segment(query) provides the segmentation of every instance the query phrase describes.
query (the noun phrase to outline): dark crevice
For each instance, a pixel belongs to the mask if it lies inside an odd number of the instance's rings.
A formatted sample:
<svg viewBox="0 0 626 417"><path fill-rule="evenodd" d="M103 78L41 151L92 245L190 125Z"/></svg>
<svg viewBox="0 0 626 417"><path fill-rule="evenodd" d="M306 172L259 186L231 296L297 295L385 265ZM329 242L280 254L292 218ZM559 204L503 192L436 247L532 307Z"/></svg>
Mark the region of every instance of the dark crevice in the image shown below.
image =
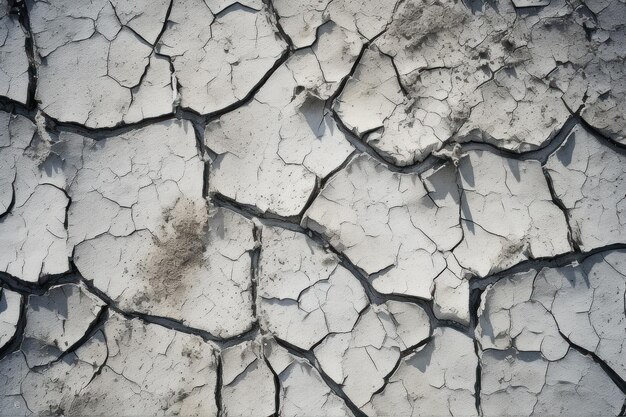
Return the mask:
<svg viewBox="0 0 626 417"><path fill-rule="evenodd" d="M626 395L626 381L619 376L606 362L601 359L593 352L589 351L578 345L574 343L566 336L559 329L559 333L568 344L574 349L580 353L593 359L593 361L599 365L621 391Z"/></svg>
<svg viewBox="0 0 626 417"><path fill-rule="evenodd" d="M288 223L299 229L299 216L295 216L285 217L277 215L268 211L262 211L255 206L239 203L233 199L218 193L209 193L210 200L217 206L227 208L240 214L249 219L260 218L268 220L274 220L282 224Z"/></svg>
<svg viewBox="0 0 626 417"><path fill-rule="evenodd" d="M160 41L163 35L167 29L169 20L173 6L175 0L170 0L170 2L167 10L166 11L164 18L163 25L153 44L153 51L156 51L156 47Z"/></svg>
<svg viewBox="0 0 626 417"><path fill-rule="evenodd" d="M569 117L555 136L547 143L537 149L526 152L520 154L521 158L527 160L538 160L543 164L545 164L549 157L560 147L570 134L572 130L577 124L577 119L574 117Z"/></svg>
<svg viewBox="0 0 626 417"><path fill-rule="evenodd" d="M359 268L342 252L338 250L321 234L313 230L302 227L299 223L282 218L266 217L250 211L247 207L239 204L231 200L224 200L223 196L215 195L212 200L217 206L227 208L251 220L255 220L264 226L271 227L276 227L296 232L303 234L336 256L340 265L348 270L361 284L371 304L379 305L391 300L416 304L423 308L427 313L433 327L440 326L451 327L465 334L469 334L469 328L457 322L450 320L440 319L435 316L433 309L433 300L402 294L383 294L375 290L366 273Z"/></svg>
<svg viewBox="0 0 626 417"><path fill-rule="evenodd" d="M335 101L344 89L346 84L353 76L365 50L370 46L372 42L367 42L364 46L348 76L345 77L336 92L329 100L332 116L336 123L347 139L359 152L367 154L386 166L390 171L405 173L421 173L446 162L440 157L430 154L423 159L412 164L402 165L397 165L387 159L368 143L367 139L371 131L357 134L345 125L336 111L332 108ZM488 151L502 157L520 160L537 160L544 162L562 143L566 138L571 130L579 121L579 117L571 116L554 136L544 144L531 150L520 152L512 151L487 142L467 140L460 137L452 137L443 144L448 146L460 145L462 152L475 150ZM406 94L405 88L400 83L402 91ZM377 128L372 131L381 129Z"/></svg>
<svg viewBox="0 0 626 417"><path fill-rule="evenodd" d="M36 108L30 108L25 105L21 103L3 96L0 96L0 110L10 114L14 114L23 116L35 123Z"/></svg>
<svg viewBox="0 0 626 417"><path fill-rule="evenodd" d="M598 253L626 249L626 243L619 243L598 247L586 252L575 251L569 252L552 257L532 259L520 262L512 267L484 277L475 277L470 280L470 289L476 289L477 288L484 289L490 284L494 283L501 279L511 275L530 271L531 270L540 270L543 268L556 268L561 267L575 263L582 263L585 259Z"/></svg>
<svg viewBox="0 0 626 417"><path fill-rule="evenodd" d="M203 162L203 175L202 190L202 194L203 198L207 199L209 194L209 186L210 170L210 166L209 162L204 161L206 162Z"/></svg>
<svg viewBox="0 0 626 417"><path fill-rule="evenodd" d="M262 229L258 228L255 223L253 226L253 235L256 246L250 253L251 261L250 275L251 283L252 312L254 318L257 319L257 296L259 269L259 265L261 250Z"/></svg>
<svg viewBox="0 0 626 417"><path fill-rule="evenodd" d="M269 361L265 355L263 355L263 359L267 367L273 375L273 380L275 392L274 393L274 402L275 408L272 417L280 417L280 409L281 387L280 378L278 374L274 370Z"/></svg>
<svg viewBox="0 0 626 417"><path fill-rule="evenodd" d="M567 236L569 243L570 247L576 252L580 252L581 249L574 235L570 220L569 211L562 201L558 196L554 186L552 178L547 169L543 166L543 173L546 180L553 204L558 207L561 211L566 222L568 230L568 234Z"/></svg>
<svg viewBox="0 0 626 417"><path fill-rule="evenodd" d="M134 311L127 311L120 308L115 301L111 299L108 295L96 287L88 280L82 278L82 281L92 293L104 301L110 309L128 319L136 318L141 320L146 323L158 325L182 333L189 334L201 337L205 341L212 342L222 348L230 347L245 341L254 340L258 332L259 327L257 322L253 323L250 329L243 333L238 335L226 338L217 337L207 331L191 327L186 325L179 320L166 317L152 315Z"/></svg>
<svg viewBox="0 0 626 417"><path fill-rule="evenodd" d="M482 376L482 366L480 358L480 347L478 341L475 336L475 330L478 324L478 310L480 308L483 290L475 287L470 293L470 321L471 337L473 342L475 354L477 358L477 362L474 391L475 399L475 404L477 415L482 415L481 408L481 398Z"/></svg>
<svg viewBox="0 0 626 417"><path fill-rule="evenodd" d="M475 288L471 290L469 300L470 323L470 327L472 330L472 339L474 336L474 331L478 324L478 313L482 300L482 295L485 289L479 288Z"/></svg>
<svg viewBox="0 0 626 417"><path fill-rule="evenodd" d="M375 395L380 394L385 390L389 383L390 378L394 375L397 370L402 362L404 358L412 354L417 350L431 342L433 338L430 336L413 346L408 347L404 350L401 351L400 356L393 367L390 372L383 377L383 383L381 387L372 393L370 400L374 398ZM432 333L432 327L431 329L431 335Z"/></svg>
<svg viewBox="0 0 626 417"><path fill-rule="evenodd" d="M344 401L347 407L351 410L355 417L367 417L349 398L343 391L340 385L333 380L319 367L315 366L316 360L312 351L306 351L288 343L286 341L276 338L277 343L291 354L306 361L312 368L316 369L326 386L336 395Z"/></svg>
<svg viewBox="0 0 626 417"><path fill-rule="evenodd" d="M222 396L223 378L223 364L222 359L219 354L217 357L217 365L215 395L215 401L217 409L217 416L220 417L224 415Z"/></svg>
<svg viewBox="0 0 626 417"><path fill-rule="evenodd" d="M185 120L193 122L198 121L199 117L198 115L183 110L177 109L176 113L170 113L153 117L145 118L137 122L128 124L121 123L113 127L95 128L90 128L75 122L60 121L42 112L45 120L45 124L48 130L57 133L66 132L78 134L96 141L121 135L144 128L153 124L170 121ZM34 122L34 116L29 118Z"/></svg>
<svg viewBox="0 0 626 417"><path fill-rule="evenodd" d="M108 318L108 307L104 304L83 335L74 343L70 346L56 359L46 364L33 367L34 370L47 367L54 363L60 362L68 355L74 353L86 343L101 329ZM16 330L16 332L12 338L0 351L0 359L20 349L25 329L27 325L26 318L26 313L28 306L30 296L44 296L44 294L23 294L20 309L20 316Z"/></svg>
<svg viewBox="0 0 626 417"><path fill-rule="evenodd" d="M83 336L82 336L73 344L67 349L55 360L43 365L33 367L32 370L36 371L40 369L46 368L55 363L62 362L67 355L73 354L90 340L96 333L102 329L109 316L109 312L108 308L105 304L101 309L96 317L89 325Z"/></svg>
<svg viewBox="0 0 626 417"><path fill-rule="evenodd" d="M397 172L414 172L408 167L401 167L391 164L384 159L374 148L370 146L366 139L362 139L344 124L340 117L335 110L332 110L332 116L337 126L351 145L361 154L366 154L392 171ZM426 161L438 163L443 162L438 158L432 157L424 160L422 165L428 165Z"/></svg>
<svg viewBox="0 0 626 417"><path fill-rule="evenodd" d="M420 173L444 163L444 159L430 155L423 160L411 165L403 166L395 165L389 162L376 150L367 142L367 134L370 132L364 132L358 135L351 129L347 127L333 107L336 100L341 94L349 80L353 78L365 52L372 44L376 39L384 33L383 31L364 44L351 69L347 75L342 79L336 91L327 101L326 106L330 111L333 119L346 138L358 152L367 154L379 162L383 164L391 171L405 173Z"/></svg>
<svg viewBox="0 0 626 417"><path fill-rule="evenodd" d="M544 163L547 159L565 140L576 123L576 118L570 117L563 125L559 131L549 140L541 146L531 150L520 152L516 152L503 148L491 143L479 141L465 140L462 138L454 138L447 143L453 144L458 142L463 152L474 150L481 151L487 151L502 157L524 161L531 160L536 160Z"/></svg>
<svg viewBox="0 0 626 417"><path fill-rule="evenodd" d="M0 222L7 216L11 213L14 207L16 198L15 195L15 188L16 174L11 184L11 199L6 209L3 213L0 213Z"/></svg>
<svg viewBox="0 0 626 417"><path fill-rule="evenodd" d="M245 105L251 101L259 90L263 87L269 78L273 75L275 71L285 63L290 55L290 50L286 49L276 61L272 67L255 85L243 98L228 106L216 111L207 114L205 117L207 123L217 119L223 115ZM189 112L196 113L190 109L184 109Z"/></svg>
<svg viewBox="0 0 626 417"><path fill-rule="evenodd" d="M390 61L394 70L394 73L401 91L405 97L411 98L408 90L404 84L401 77L400 73L393 57L387 53L384 52L379 50L379 51L383 56L387 57Z"/></svg>
<svg viewBox="0 0 626 417"><path fill-rule="evenodd" d="M318 191L316 197L324 188L330 179L331 179L339 172L343 171L354 159L358 155L358 151L353 151L344 161L327 175L320 179ZM302 210L302 216L306 211L307 210Z"/></svg>
<svg viewBox="0 0 626 417"><path fill-rule="evenodd" d="M38 283L35 283L24 281L8 273L0 271L0 281L4 287L24 295L42 295L48 291L50 287L63 284L72 283L78 283L80 278L72 271L65 273L54 275L46 275L40 278Z"/></svg>
<svg viewBox="0 0 626 417"><path fill-rule="evenodd" d="M453 138L447 142L447 145L460 147L461 154L471 151L486 151L504 158L513 159L522 161L533 160L544 162L561 144L567 136L575 123L575 119L572 118L565 123L563 129L550 141L542 147L529 151L518 153L501 148L489 143L472 141L456 142ZM344 125L337 113L333 111L333 118L339 128L344 134L346 138L359 153L366 154L385 166L389 171L406 174L421 174L430 169L435 169L449 162L442 156L438 156L431 153L422 160L412 164L402 166L393 164L387 160L375 149L367 143L367 138L361 139L353 132Z"/></svg>
<svg viewBox="0 0 626 417"><path fill-rule="evenodd" d="M274 18L274 22L277 29L278 29L279 33L282 38L287 44L290 51L294 51L296 49L292 40L289 35L285 32L280 22L280 16L275 8L272 0L267 0L267 5L270 12Z"/></svg>
<svg viewBox="0 0 626 417"><path fill-rule="evenodd" d="M176 107L174 112L158 116L143 119L134 123L127 123L121 122L113 127L93 128L87 127L77 122L61 121L43 113L46 127L55 133L66 132L75 133L96 140L117 136L161 122L180 120L187 120L193 123L196 130L201 129L196 135L202 139L204 135L204 126L209 122L250 102L258 91L278 68L286 61L291 53L286 49L272 67L247 94L244 98L220 110L204 115L196 112L191 109ZM22 109L19 113L25 116L35 123L35 110L24 106L19 103L3 98L0 102L0 110L11 112Z"/></svg>
<svg viewBox="0 0 626 417"><path fill-rule="evenodd" d="M567 109L578 124L579 124L605 144L610 147L615 151L622 154L626 154L626 144L619 143L600 131L600 130L590 124L581 116L580 111L584 105L580 109L576 110L571 109L565 102L564 104Z"/></svg>
<svg viewBox="0 0 626 417"><path fill-rule="evenodd" d="M401 356L399 357L404 358L414 353L421 348L425 346L432 341L433 341L433 329L431 326L429 338L428 337L414 345L410 346L405 349L401 351ZM394 369L394 372L392 372L388 375L387 380L395 371ZM443 326L438 326L441 327Z"/></svg>
<svg viewBox="0 0 626 417"><path fill-rule="evenodd" d="M26 312L28 301L28 295L22 295L20 302L20 307L19 318L17 323L15 332L10 339L0 350L0 360L4 359L8 355L18 350L22 342L25 329L26 325Z"/></svg>
<svg viewBox="0 0 626 417"><path fill-rule="evenodd" d="M26 1L17 1L13 7L17 8L17 13L19 20L19 22L26 33L25 40L25 49L29 63L28 70L28 74L29 78L26 108L33 110L36 106L35 97L37 82L37 68L36 64L34 39L30 25L28 10L26 5Z"/></svg>
<svg viewBox="0 0 626 417"><path fill-rule="evenodd" d="M321 181L317 176L314 187L311 191L307 200L303 207L297 216L295 216L296 220L302 219L305 214L317 198L322 189Z"/></svg>
<svg viewBox="0 0 626 417"><path fill-rule="evenodd" d="M477 358L477 362L474 388L475 404L476 412L478 416L482 416L481 405L481 399L482 367L479 352L480 351L477 340L475 338L473 339L474 351Z"/></svg>
<svg viewBox="0 0 626 417"><path fill-rule="evenodd" d="M109 316L109 311L108 306L104 305L100 310L96 317L90 324L84 335L64 352L63 356L60 359L65 355L74 352L83 345L95 335L98 331L102 329Z"/></svg>
<svg viewBox="0 0 626 417"><path fill-rule="evenodd" d="M83 388L83 389L90 385L102 372L105 366L107 366L108 361L110 354L107 336L105 332L103 330L102 334L104 339L104 344L106 348L106 356L103 362L93 374L89 382ZM108 311L105 320L105 322L108 318Z"/></svg>
<svg viewBox="0 0 626 417"><path fill-rule="evenodd" d="M360 52L347 75L341 80L337 89L326 102L329 109L332 109L336 98L340 96L349 80L352 79L358 67L361 62L362 58L366 51L379 37L385 33L385 29L379 33L363 44Z"/></svg>

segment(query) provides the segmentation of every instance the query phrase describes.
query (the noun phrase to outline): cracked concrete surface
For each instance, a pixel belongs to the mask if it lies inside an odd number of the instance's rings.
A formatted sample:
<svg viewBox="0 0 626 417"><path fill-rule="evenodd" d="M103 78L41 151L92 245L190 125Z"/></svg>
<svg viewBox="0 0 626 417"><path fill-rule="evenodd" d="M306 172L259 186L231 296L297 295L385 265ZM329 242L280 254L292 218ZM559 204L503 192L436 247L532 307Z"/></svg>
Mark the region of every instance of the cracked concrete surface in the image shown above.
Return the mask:
<svg viewBox="0 0 626 417"><path fill-rule="evenodd" d="M433 0L143 0L0 0L0 415L136 416L155 415L327 417L448 416L617 416L626 414L626 6L623 0L497 0L493 2Z"/></svg>
<svg viewBox="0 0 626 417"><path fill-rule="evenodd" d="M623 381L626 374L624 350L624 334L626 330L623 307L626 284L625 251L619 250L598 253L585 259L581 264L521 273L506 277L487 288L482 298L476 334L480 348L482 384L481 407L485 415L552 415L564 413L568 415L610 415L619 413L624 401L624 393L612 381ZM602 365L610 370L608 374L603 371Z"/></svg>

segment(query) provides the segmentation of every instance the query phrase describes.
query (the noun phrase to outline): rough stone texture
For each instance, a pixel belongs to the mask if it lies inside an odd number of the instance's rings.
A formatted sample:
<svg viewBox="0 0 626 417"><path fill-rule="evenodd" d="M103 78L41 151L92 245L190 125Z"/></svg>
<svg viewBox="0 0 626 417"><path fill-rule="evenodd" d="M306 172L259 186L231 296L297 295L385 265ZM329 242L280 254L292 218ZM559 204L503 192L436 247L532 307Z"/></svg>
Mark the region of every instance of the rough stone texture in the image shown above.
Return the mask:
<svg viewBox="0 0 626 417"><path fill-rule="evenodd" d="M430 298L434 279L446 268L446 261L441 251L453 249L462 237L458 214L459 194L453 169L449 166L433 171L428 177L415 174L399 174L388 170L385 166L366 156L359 156L329 181L303 217L302 225L326 236L334 247L343 253L368 276L376 290L385 294L399 294Z"/></svg>
<svg viewBox="0 0 626 417"><path fill-rule="evenodd" d="M624 401L624 395L594 361L571 348L563 360L549 361L536 353L530 353L502 351L484 351L481 356L483 387L481 393L481 407L484 416L557 415L579 416L596 415L618 415Z"/></svg>
<svg viewBox="0 0 626 417"><path fill-rule="evenodd" d="M451 328L441 328L434 332L432 341L420 349L402 359L398 367L391 376L385 388L373 397L364 411L371 415L385 415L390 409L399 415L416 416L429 416L433 415L450 416L459 416L476 415L474 404L476 369L477 360L471 338Z"/></svg>
<svg viewBox="0 0 626 417"><path fill-rule="evenodd" d="M272 2L279 16L281 25L293 43L295 47L299 48L311 45L316 39L317 30L327 22L336 24L353 33L370 40L381 34L389 23L396 4L395 0L376 1L370 0L363 1L345 0L317 0L313 1L299 0L294 1L286 0L279 0Z"/></svg>
<svg viewBox="0 0 626 417"><path fill-rule="evenodd" d="M30 368L47 364L56 360L68 350L72 349L80 340L97 319L105 303L90 293L83 286L68 284L50 288L43 296L29 296L25 317L26 321L22 343L23 353Z"/></svg>
<svg viewBox="0 0 626 417"><path fill-rule="evenodd" d="M470 153L459 162L460 185L463 191L461 201L461 218L464 240L453 252L462 266L481 276L507 268L525 259L551 257L572 250L568 239L568 226L562 212L554 202L540 165L538 161L529 160L523 161L499 157L489 152L478 151ZM476 256L475 249L480 248L482 256Z"/></svg>
<svg viewBox="0 0 626 417"><path fill-rule="evenodd" d="M35 135L36 126L26 118L0 111L0 270L26 282L37 282L41 276L65 273L69 270L67 241L67 231L64 224L69 199L62 189L63 179L46 160L51 145Z"/></svg>
<svg viewBox="0 0 626 417"><path fill-rule="evenodd" d="M190 415L213 415L217 410L213 396L217 379L214 349L197 336L186 335L155 325L148 325L137 319L127 320L116 314L111 314L105 325L76 350L63 355L62 359L42 368L31 368L24 358L32 347L26 346L4 358L0 365L0 376L3 380L4 394L1 413L31 415L66 413L72 415L122 415L148 413L152 415L167 415L171 413Z"/></svg>
<svg viewBox="0 0 626 417"><path fill-rule="evenodd" d="M166 25L166 29L158 46L159 53L169 56L173 62L174 75L180 85L181 105L198 113L205 114L217 112L242 101L265 76L278 60L284 51L286 45L281 39L265 8L258 11L233 2L224 10L220 10L222 4L212 6L209 2L198 0L173 0L172 10Z"/></svg>
<svg viewBox="0 0 626 417"><path fill-rule="evenodd" d="M513 347L521 351L538 351L549 360L560 360L567 352L569 342L595 354L622 378L626 377L626 359L623 354L625 340L622 336L626 330L626 318L623 313L623 305L626 289L626 252L622 251L602 252L587 258L581 265L570 265L559 268L545 268L538 272L532 271L504 279L488 289L483 297L483 305L477 330L478 339L484 349L507 349Z"/></svg>
<svg viewBox="0 0 626 417"><path fill-rule="evenodd" d="M617 152L601 142L581 126L577 125L556 152L550 156L546 166L554 187L556 196L564 206L568 216L573 238L582 250L588 251L598 247L616 243L622 243L626 238L626 153Z"/></svg>
<svg viewBox="0 0 626 417"><path fill-rule="evenodd" d="M337 383L342 385L344 391L356 406L362 407L369 402L373 394L385 385L385 379L396 367L401 354L408 351L428 338L430 329L428 317L424 311L415 304L390 301L384 305L371 307L363 313L351 332L330 334L313 350L322 370Z"/></svg>
<svg viewBox="0 0 626 417"><path fill-rule="evenodd" d="M264 356L264 347L261 341L252 341L233 346L222 351L222 381L221 396L224 416L272 416L276 408L275 400L276 394L276 388L272 380L274 376Z"/></svg>
<svg viewBox="0 0 626 417"><path fill-rule="evenodd" d="M278 338L302 349L309 350L329 334L351 331L361 312L369 303L360 283L348 270L338 264L338 259L302 234L282 229L264 228L263 232L262 245L259 264L258 305L262 326L272 333Z"/></svg>
<svg viewBox="0 0 626 417"><path fill-rule="evenodd" d="M266 358L278 380L280 389L278 397L280 405L279 415L299 417L305 417L313 414L322 417L352 417L353 415L343 400L336 395L324 382L319 373L309 362L290 353L271 339L264 343Z"/></svg>
<svg viewBox="0 0 626 417"><path fill-rule="evenodd" d="M626 413L626 3L622 0L239 0L0 0L0 416L170 415L219 417L616 416Z"/></svg>
<svg viewBox="0 0 626 417"><path fill-rule="evenodd" d="M458 263L457 259L451 254L446 255L447 268L434 279L435 289L433 295L433 313L438 319L456 321L466 326L470 324L470 307L469 302L470 292L468 274Z"/></svg>
<svg viewBox="0 0 626 417"><path fill-rule="evenodd" d="M172 112L174 98L169 63L164 58L154 54L154 45L161 31L168 7L168 2L162 0L130 4L124 1L63 0L49 3L41 0L28 0L27 4L35 46L38 57L36 99L40 101L42 110L59 121L79 123L92 128L112 127L124 123L132 123L147 118L160 116Z"/></svg>
<svg viewBox="0 0 626 417"><path fill-rule="evenodd" d="M0 95L23 104L26 104L29 98L28 94L29 84L29 63L26 48L26 32L19 22L19 18L15 13L11 13L10 0L0 0Z"/></svg>
<svg viewBox="0 0 626 417"><path fill-rule="evenodd" d="M570 265L560 268L545 268L504 278L488 288L483 295L476 335L481 349L482 379L481 406L485 415L615 415L621 409L625 396L599 365L599 361L607 365L622 381L626 374L626 364L624 358L624 336L626 319L623 305L626 292L626 253L622 251L600 252L588 258L580 265ZM590 351L594 356L580 354Z"/></svg>
<svg viewBox="0 0 626 417"><path fill-rule="evenodd" d="M337 82L332 82L334 76L337 80L348 73L350 65L339 65L332 60L327 72L312 48L296 53L284 64L276 70L252 101L208 124L205 131L205 145L217 155L211 165L209 187L209 192L222 195L243 204L254 206L258 210L287 217L300 215L316 186L318 179L326 177L346 159L353 149L324 108L324 99L328 98L337 87ZM333 43L341 42L347 46L350 40L331 32L327 35Z"/></svg>
<svg viewBox="0 0 626 417"><path fill-rule="evenodd" d="M21 307L22 299L21 295L8 289L2 287L1 291L0 306L0 348L2 348L14 338L21 315Z"/></svg>
<svg viewBox="0 0 626 417"><path fill-rule="evenodd" d="M450 141L484 141L514 152L525 152L545 145L557 133L572 111L578 111L587 122L618 142L624 142L624 66L626 29L621 18L626 8L620 0L574 4L559 0L548 2L517 2L499 1L488 4L410 0L397 5L386 31L368 49L335 105L336 112L351 130L375 148L382 157L395 165L409 165L421 160ZM530 6L541 7L527 13L520 9Z"/></svg>

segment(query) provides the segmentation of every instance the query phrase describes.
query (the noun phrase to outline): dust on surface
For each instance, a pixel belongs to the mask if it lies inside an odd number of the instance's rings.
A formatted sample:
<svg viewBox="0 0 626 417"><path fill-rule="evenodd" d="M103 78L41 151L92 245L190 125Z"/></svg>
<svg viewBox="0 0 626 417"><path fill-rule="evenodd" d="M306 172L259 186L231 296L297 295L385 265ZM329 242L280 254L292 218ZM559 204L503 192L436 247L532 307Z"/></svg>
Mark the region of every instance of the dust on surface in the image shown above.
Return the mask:
<svg viewBox="0 0 626 417"><path fill-rule="evenodd" d="M174 207L163 213L164 222L159 236L153 236L154 245L152 250L140 266L146 279L146 287L145 292L137 296L137 303L151 303L165 300L172 297L183 302L186 295L191 289L192 278L198 275L198 271L205 269L207 260L205 255L208 241L208 224L209 216L207 204L203 201L194 201L186 198L178 200Z"/></svg>
<svg viewBox="0 0 626 417"><path fill-rule="evenodd" d="M413 49L418 49L426 42L437 38L440 33L449 33L449 29L462 25L468 15L460 11L456 6L457 2L445 0L423 1L413 0L406 3L390 28L390 35L409 40L409 47Z"/></svg>

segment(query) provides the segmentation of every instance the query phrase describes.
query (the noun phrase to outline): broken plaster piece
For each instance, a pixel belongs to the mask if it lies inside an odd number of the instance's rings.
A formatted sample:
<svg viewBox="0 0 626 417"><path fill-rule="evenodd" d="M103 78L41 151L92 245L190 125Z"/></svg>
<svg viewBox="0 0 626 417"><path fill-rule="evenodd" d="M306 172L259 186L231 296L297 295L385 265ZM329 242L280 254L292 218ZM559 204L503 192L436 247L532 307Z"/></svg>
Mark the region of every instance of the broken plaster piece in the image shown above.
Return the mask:
<svg viewBox="0 0 626 417"><path fill-rule="evenodd" d="M343 253L366 274L376 290L385 294L401 294L430 299L432 295L433 280L445 269L446 263L441 251L452 249L462 239L458 215L459 192L456 184L454 168L449 164L425 175L393 173L382 164L367 156L358 156L343 169L330 179L304 215L301 225L324 235L333 247Z"/></svg>
<svg viewBox="0 0 626 417"><path fill-rule="evenodd" d="M286 217L298 216L306 206L319 180L327 176L344 162L354 150L331 116L325 110L324 99L331 95L338 82L327 83L313 51L309 50L295 55L278 69L274 73L252 101L208 124L205 131L205 145L217 155L210 166L209 192L219 194L243 204L253 206L256 210ZM346 75L350 68L343 67Z"/></svg>
<svg viewBox="0 0 626 417"><path fill-rule="evenodd" d="M444 255L446 258L446 269L434 279L435 289L433 295L433 312L436 317L441 320L452 320L466 326L470 325L470 309L469 305L470 293L468 273L460 266L452 253L448 253Z"/></svg>
<svg viewBox="0 0 626 417"><path fill-rule="evenodd" d="M154 324L146 324L138 319L128 320L116 313L110 313L107 322L77 349L63 355L61 359L43 367L29 368L22 351L33 348L26 346L0 360L0 376L4 388L0 412L5 415L37 415L63 413L74 415L123 415L147 413L151 415L215 415L217 411L214 395L217 379L217 364L213 347L197 336L183 334Z"/></svg>
<svg viewBox="0 0 626 417"><path fill-rule="evenodd" d="M545 268L538 272L532 271L503 278L485 290L478 314L479 319L476 335L481 350L482 380L481 407L485 415L617 415L626 397L591 355L582 355L578 349L584 349L594 354L622 379L626 373L623 352L623 338L626 322L623 306L626 284L625 251L600 252L586 259L579 265L569 265L559 268Z"/></svg>
<svg viewBox="0 0 626 417"><path fill-rule="evenodd" d="M30 295L28 299L28 305L26 309L26 324L23 337L22 348L29 367L45 365L56 360L68 350L72 348L87 332L97 318L105 303L87 291L83 285L67 284L50 288L45 294L40 296Z"/></svg>
<svg viewBox="0 0 626 417"><path fill-rule="evenodd" d="M90 128L106 128L172 113L173 109L173 98L169 65L163 65L162 59L153 53L154 45L163 25L169 2L162 0L131 4L125 2L100 0L96 1L57 1L50 3L39 0L27 1L31 28L34 36L35 51L38 55L36 100L40 101L42 110L50 116L62 122L78 123ZM169 90L168 94L159 94L162 89Z"/></svg>
<svg viewBox="0 0 626 417"><path fill-rule="evenodd" d="M267 339L264 343L265 355L277 378L280 386L278 397L280 406L279 415L283 416L306 417L313 415L321 417L350 417L354 415L342 399L333 392L325 383L317 370L304 359L294 356L288 352L273 339Z"/></svg>
<svg viewBox="0 0 626 417"><path fill-rule="evenodd" d="M226 209L211 209L202 203L193 204L186 200L180 200L167 214L172 217L162 225L168 231L161 237L152 236L148 231L142 230L125 237L116 237L109 234L79 244L76 249L75 260L77 267L86 279L93 280L94 285L113 299L123 311L138 312L180 321L186 326L207 331L216 337L229 338L245 332L252 327L254 319L252 315L251 252L255 245L252 232L252 222Z"/></svg>
<svg viewBox="0 0 626 417"><path fill-rule="evenodd" d="M407 302L389 301L381 306L372 306L362 314L350 333L332 333L314 349L315 356L324 372L340 385L345 393L357 407L363 407L369 402L373 394L383 387L386 382L385 378L395 369L402 354L408 351L428 338L430 334L430 324L428 315L421 307Z"/></svg>
<svg viewBox="0 0 626 417"><path fill-rule="evenodd" d="M212 11L209 4L201 0L173 0L173 4L163 36L158 45L158 52L171 58L175 76L180 86L181 106L202 114L209 114L224 110L243 101L257 84L261 82L275 65L284 53L286 46L270 18L270 14L266 7L259 10L250 9L236 3L221 12Z"/></svg>
<svg viewBox="0 0 626 417"><path fill-rule="evenodd" d="M311 45L316 40L320 26L330 21L353 33L357 33L370 40L384 31L391 19L397 0L389 0L378 1L370 0L361 1L349 0L277 0L272 2L278 16L280 25L291 40L296 48L302 48Z"/></svg>
<svg viewBox="0 0 626 417"><path fill-rule="evenodd" d="M385 415L392 409L397 415L418 416L477 416L475 405L475 385L477 360L473 344L470 338L456 330L444 327L435 330L431 341L421 348L402 359L398 367L390 377L384 389L374 395L369 403L363 410L368 415Z"/></svg>
<svg viewBox="0 0 626 417"><path fill-rule="evenodd" d="M482 296L482 301L478 311L478 322L475 332L476 339L483 350L493 349L502 350L513 348L523 352L540 352L546 358L553 361L561 359L567 354L569 347L568 343L560 336L558 326L554 318L542 304L533 298L533 285L537 272L532 269L530 272L522 273L504 278L486 289Z"/></svg>
<svg viewBox="0 0 626 417"><path fill-rule="evenodd" d="M330 333L339 333L351 331L361 312L368 304L368 300L360 283L349 271L339 264L337 257L303 234L282 229L265 227L263 231L258 280L258 311L262 328L268 329L275 337L307 351Z"/></svg>
<svg viewBox="0 0 626 417"><path fill-rule="evenodd" d="M623 336L626 331L626 313L622 305L626 296L626 251L602 252L587 258L578 266L567 266L556 269L543 269L536 277L532 296L546 307L551 312L562 334L572 343L594 353L622 378L626 380L626 358L623 353L626 349L626 343Z"/></svg>
<svg viewBox="0 0 626 417"><path fill-rule="evenodd" d="M570 348L565 358L550 362L537 353L509 351L489 350L481 352L481 409L484 416L534 416L557 415L582 417L592 415L618 415L626 397L603 371L601 367L590 358Z"/></svg>
<svg viewBox="0 0 626 417"><path fill-rule="evenodd" d="M21 314L22 297L20 294L5 288L0 288L0 349L1 349L14 338L20 318Z"/></svg>
<svg viewBox="0 0 626 417"><path fill-rule="evenodd" d="M482 151L470 151L459 163L459 180L463 190L461 200L461 212L464 240L453 252L460 265L480 276L486 276L494 272L505 269L523 260L555 256L570 251L571 247L568 238L568 226L561 209L554 203L539 161L504 158L490 152ZM476 256L475 250L480 250L481 256Z"/></svg>
<svg viewBox="0 0 626 417"><path fill-rule="evenodd" d="M73 134L62 134L60 142L54 145L53 150L62 161L63 172L67 179L67 190L72 199L68 215L69 240L75 248L74 261L82 276L107 295L124 311L139 312L181 321L188 326L208 331L217 337L231 337L246 331L252 326L251 252L255 245L251 222L230 210L212 208L202 196L203 182L203 164L199 157L193 128L190 122L173 120L157 123L113 137L96 141Z"/></svg>
<svg viewBox="0 0 626 417"><path fill-rule="evenodd" d="M546 167L554 188L556 196L564 206L568 216L573 238L583 251L587 252L595 248L616 243L623 243L626 238L626 202L624 190L626 186L626 155L618 149L613 149L578 124L570 133L565 141L548 160Z"/></svg>
<svg viewBox="0 0 626 417"><path fill-rule="evenodd" d="M0 0L0 96L3 96L22 104L27 104L28 98L29 82L29 63L26 51L26 32L20 23L17 14L12 14L10 10L10 2L7 0Z"/></svg>
<svg viewBox="0 0 626 417"><path fill-rule="evenodd" d="M430 0L409 0L397 3L385 32L369 45L357 67L335 104L335 110L344 123L390 163L401 166L416 164L449 142L479 141L520 154L543 147L557 135L573 112L578 112L589 124L611 139L624 143L624 97L626 93L623 65L626 28L616 16L622 16L625 9L623 2L617 0L588 5L575 5L562 1L502 1L478 6L461 2L438 2ZM328 17L343 4L335 1L328 6Z"/></svg>
<svg viewBox="0 0 626 417"><path fill-rule="evenodd" d="M223 350L221 354L222 360L222 380L221 397L224 416L238 417L243 416L272 416L276 409L275 400L276 394L273 380L274 376L263 355L263 342L258 340L238 344Z"/></svg>
<svg viewBox="0 0 626 417"><path fill-rule="evenodd" d="M69 199L62 189L63 179L54 168L46 161L50 145L35 134L36 127L27 117L0 112L0 270L16 278L27 282L36 283L40 278L48 275L61 274L69 270L68 258L71 253L67 246L67 231L64 224Z"/></svg>

